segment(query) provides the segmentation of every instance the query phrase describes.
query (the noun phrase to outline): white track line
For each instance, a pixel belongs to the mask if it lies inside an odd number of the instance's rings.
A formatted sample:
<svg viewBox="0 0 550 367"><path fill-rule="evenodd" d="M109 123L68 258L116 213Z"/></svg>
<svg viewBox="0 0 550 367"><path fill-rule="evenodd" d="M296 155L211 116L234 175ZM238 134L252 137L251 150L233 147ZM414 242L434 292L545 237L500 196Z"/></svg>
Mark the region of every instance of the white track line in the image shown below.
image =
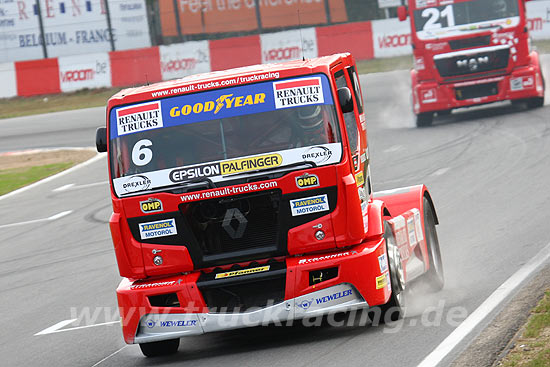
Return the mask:
<svg viewBox="0 0 550 367"><path fill-rule="evenodd" d="M115 355L121 351L129 345L125 345L119 349L108 356L99 361L91 367L95 367L97 366L111 357Z"/></svg>
<svg viewBox="0 0 550 367"><path fill-rule="evenodd" d="M34 220L27 221L8 224L2 225L0 225L0 229L8 228L13 227L43 222L52 221L59 219L63 217L72 213L74 211L71 210L62 212L59 213L51 216L47 218L43 218Z"/></svg>
<svg viewBox="0 0 550 367"><path fill-rule="evenodd" d="M436 366L482 321L521 284L544 263L550 258L550 242L534 257L509 278L498 288L461 324L440 344L416 367L431 367Z"/></svg>
<svg viewBox="0 0 550 367"><path fill-rule="evenodd" d="M101 323L81 326L63 329L62 328L67 325L77 320L78 319L67 319L69 320L64 320L35 334L35 336L70 331L78 330L88 328L113 324L118 323L120 324L120 320Z"/></svg>
<svg viewBox="0 0 550 367"><path fill-rule="evenodd" d="M93 183L78 185L72 184L68 184L57 188L52 190L54 192L58 192L67 191L85 188L93 187L97 186L106 185L108 184L108 181L100 181L102 182L97 182Z"/></svg>
<svg viewBox="0 0 550 367"><path fill-rule="evenodd" d="M105 154L97 154L97 155L86 161L70 168L57 174L48 177L34 183L11 192L4 195L0 197L0 201L7 198L28 190L42 184L53 180L73 172L81 168L91 164L103 158L105 158Z"/></svg>

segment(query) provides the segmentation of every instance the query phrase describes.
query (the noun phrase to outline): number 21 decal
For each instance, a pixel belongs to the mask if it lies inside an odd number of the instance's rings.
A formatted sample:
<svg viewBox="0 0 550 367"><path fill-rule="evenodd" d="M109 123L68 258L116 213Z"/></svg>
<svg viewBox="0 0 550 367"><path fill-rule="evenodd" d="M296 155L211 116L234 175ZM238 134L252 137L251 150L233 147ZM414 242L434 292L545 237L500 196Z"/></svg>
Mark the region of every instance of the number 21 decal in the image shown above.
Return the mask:
<svg viewBox="0 0 550 367"><path fill-rule="evenodd" d="M425 24L423 28L424 30L437 29L442 28L442 23L439 21L446 17L447 27L451 27L455 25L455 21L454 16L453 9L452 5L448 5L441 11L437 8L428 8L422 11L422 18L429 18Z"/></svg>

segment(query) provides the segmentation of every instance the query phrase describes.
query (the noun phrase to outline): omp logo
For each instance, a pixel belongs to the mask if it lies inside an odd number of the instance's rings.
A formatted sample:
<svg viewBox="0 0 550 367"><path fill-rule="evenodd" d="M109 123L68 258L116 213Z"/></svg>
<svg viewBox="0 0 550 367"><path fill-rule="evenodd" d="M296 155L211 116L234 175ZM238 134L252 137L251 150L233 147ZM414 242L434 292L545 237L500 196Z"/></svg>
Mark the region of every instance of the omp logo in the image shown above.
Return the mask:
<svg viewBox="0 0 550 367"><path fill-rule="evenodd" d="M70 82L90 80L94 79L95 73L95 71L91 68L87 69L77 70L62 72L60 72L61 76L61 81L64 82Z"/></svg>
<svg viewBox="0 0 550 367"><path fill-rule="evenodd" d="M296 177L296 183L297 187L301 189L313 187L316 187L320 185L318 176L317 175L305 173L304 175Z"/></svg>
<svg viewBox="0 0 550 367"><path fill-rule="evenodd" d="M148 200L140 202L140 208L143 213L159 212L163 210L162 202L160 200L153 198L149 198Z"/></svg>
<svg viewBox="0 0 550 367"><path fill-rule="evenodd" d="M262 272L269 271L270 267L269 265L265 266L248 269L234 271L221 273L216 274L215 279L220 279L244 275L257 273Z"/></svg>
<svg viewBox="0 0 550 367"><path fill-rule="evenodd" d="M411 34L401 34L399 35L390 35L379 37L378 38L379 47L382 49L385 48L393 48L407 46L411 44Z"/></svg>
<svg viewBox="0 0 550 367"><path fill-rule="evenodd" d="M246 158L229 161L225 161L220 163L221 169L221 174L226 175L245 172L264 169L274 167L280 166L282 163L282 159L281 155L277 154L270 154L261 156Z"/></svg>
<svg viewBox="0 0 550 367"><path fill-rule="evenodd" d="M192 114L197 114L205 112L212 112L217 115L223 108L229 109L245 107L249 105L265 104L266 93L258 93L241 96L233 97L233 94L229 94L223 95L214 100L202 102L198 102L192 105L177 106L170 108L170 116L173 117L186 116Z"/></svg>
<svg viewBox="0 0 550 367"><path fill-rule="evenodd" d="M154 238L173 235L177 234L175 219L167 219L153 222L143 223L139 224L141 239L145 239Z"/></svg>
<svg viewBox="0 0 550 367"><path fill-rule="evenodd" d="M198 62L197 58L183 58L181 59L171 60L167 62L161 62L161 68L162 72L170 72L186 70L190 70L194 69Z"/></svg>

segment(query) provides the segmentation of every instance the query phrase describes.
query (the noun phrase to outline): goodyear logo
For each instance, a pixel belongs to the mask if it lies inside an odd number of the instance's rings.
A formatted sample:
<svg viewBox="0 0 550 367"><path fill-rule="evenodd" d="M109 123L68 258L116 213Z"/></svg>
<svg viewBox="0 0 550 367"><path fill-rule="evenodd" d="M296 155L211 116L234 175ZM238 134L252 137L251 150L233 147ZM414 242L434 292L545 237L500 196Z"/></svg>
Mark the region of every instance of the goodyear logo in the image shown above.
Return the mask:
<svg viewBox="0 0 550 367"><path fill-rule="evenodd" d="M140 204L141 211L144 213L159 212L163 210L162 202L159 200L154 198L150 198L146 201L141 201Z"/></svg>
<svg viewBox="0 0 550 367"><path fill-rule="evenodd" d="M235 96L232 94L228 94L222 95L215 100L202 102L198 102L192 105L189 104L181 106L176 106L170 109L170 116L172 117L187 116L191 114L198 114L208 112L213 112L213 114L217 114L224 108L228 109L237 108L261 104L265 104L266 93L257 93L243 96Z"/></svg>
<svg viewBox="0 0 550 367"><path fill-rule="evenodd" d="M269 271L270 267L269 265L265 266L248 269L234 271L221 273L216 274L215 279L220 279L238 276L257 273L262 272Z"/></svg>
<svg viewBox="0 0 550 367"><path fill-rule="evenodd" d="M153 222L143 223L139 224L141 239L147 239L168 236L177 234L177 230L175 222L175 219L167 219Z"/></svg>
<svg viewBox="0 0 550 367"><path fill-rule="evenodd" d="M381 289L387 286L388 282L388 273L385 273L380 276L376 277L376 289Z"/></svg>
<svg viewBox="0 0 550 367"><path fill-rule="evenodd" d="M304 175L296 177L296 183L297 187L303 189L305 188L316 187L320 185L318 176L311 174L305 173Z"/></svg>
<svg viewBox="0 0 550 367"><path fill-rule="evenodd" d="M290 200L292 216L295 216L320 212L329 210L328 198L326 194L324 195L316 196L302 199Z"/></svg>
<svg viewBox="0 0 550 367"><path fill-rule="evenodd" d="M271 154L260 156L233 160L220 163L222 175L228 175L232 174L264 169L274 167L280 166L282 163L282 159L281 155L277 154Z"/></svg>

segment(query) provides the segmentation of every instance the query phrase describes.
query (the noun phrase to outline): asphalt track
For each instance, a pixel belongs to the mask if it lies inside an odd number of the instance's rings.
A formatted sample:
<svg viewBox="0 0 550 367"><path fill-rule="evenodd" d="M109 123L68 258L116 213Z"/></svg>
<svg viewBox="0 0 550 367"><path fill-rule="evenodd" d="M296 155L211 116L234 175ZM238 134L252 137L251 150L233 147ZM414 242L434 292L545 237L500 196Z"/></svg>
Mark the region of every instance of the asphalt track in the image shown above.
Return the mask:
<svg viewBox="0 0 550 367"><path fill-rule="evenodd" d="M105 155L83 167L22 192L0 199L0 311L3 319L0 337L1 366L170 366L181 365L204 366L351 366L416 366L495 290L550 242L548 231L550 197L548 159L550 155L550 107L528 110L505 103L457 112L437 120L432 128L415 129L410 111L408 74L405 70L362 76L362 83L365 96L374 189L381 190L423 183L431 189L441 223L438 228L447 283L443 291L434 295L416 295L406 319L391 327L356 326L336 327L325 324L321 327L257 328L218 333L183 339L178 354L160 359L145 359L137 346L125 346L117 320L115 289L120 282L107 224L111 211ZM93 146L95 128L104 122L104 108L0 120L0 151L67 146ZM443 360L442 365L448 365L482 329L487 320L480 324ZM550 80L550 63L547 57L544 62L546 75Z"/></svg>

